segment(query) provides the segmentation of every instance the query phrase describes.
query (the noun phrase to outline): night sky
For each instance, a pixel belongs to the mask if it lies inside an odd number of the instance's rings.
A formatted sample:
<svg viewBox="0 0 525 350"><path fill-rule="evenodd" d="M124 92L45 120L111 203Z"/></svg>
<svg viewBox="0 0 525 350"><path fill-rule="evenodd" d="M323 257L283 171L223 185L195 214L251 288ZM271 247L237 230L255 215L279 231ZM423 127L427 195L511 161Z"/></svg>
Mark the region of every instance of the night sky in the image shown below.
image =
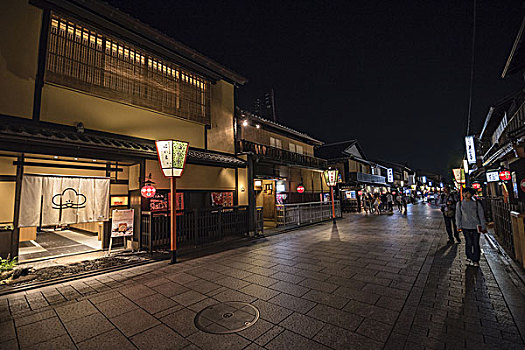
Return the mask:
<svg viewBox="0 0 525 350"><path fill-rule="evenodd" d="M221 1L109 0L113 5L248 78L249 82L239 89L238 105L251 111L255 100L271 88L275 90L278 121L326 142L334 142L357 138L368 159L381 159L410 164L414 168L443 173L455 155L462 156L467 120L471 53L473 0L447 1L250 1ZM501 80L501 74L523 17L523 0L478 0L473 107L471 130L479 134L490 105L523 87L522 78L515 76Z"/></svg>

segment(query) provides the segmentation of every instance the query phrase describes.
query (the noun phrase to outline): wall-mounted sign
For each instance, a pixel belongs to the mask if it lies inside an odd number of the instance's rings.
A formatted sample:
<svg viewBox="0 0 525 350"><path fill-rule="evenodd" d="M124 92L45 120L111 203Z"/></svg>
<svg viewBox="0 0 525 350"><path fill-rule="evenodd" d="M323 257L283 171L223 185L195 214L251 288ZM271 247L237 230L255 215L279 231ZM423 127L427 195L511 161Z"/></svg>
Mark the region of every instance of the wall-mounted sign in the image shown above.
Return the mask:
<svg viewBox="0 0 525 350"><path fill-rule="evenodd" d="M388 168L387 171L387 182L391 183L394 182L393 170L392 168Z"/></svg>
<svg viewBox="0 0 525 350"><path fill-rule="evenodd" d="M476 156L474 138L473 136L466 136L465 138L466 150L467 160L469 164L475 164L476 162Z"/></svg>
<svg viewBox="0 0 525 350"><path fill-rule="evenodd" d="M455 168L457 169L452 169L455 181L460 184L465 182L465 174L464 169L460 168Z"/></svg>
<svg viewBox="0 0 525 350"><path fill-rule="evenodd" d="M512 185L514 194L517 199L519 197L519 193L518 189L519 185L517 179L516 173L514 170L511 175L512 181Z"/></svg>
<svg viewBox="0 0 525 350"><path fill-rule="evenodd" d="M279 193L286 192L286 187L284 183L282 182L277 182L276 185L276 193Z"/></svg>
<svg viewBox="0 0 525 350"><path fill-rule="evenodd" d="M338 181L336 182L340 183L343 183L342 175L340 172L338 175Z"/></svg>
<svg viewBox="0 0 525 350"><path fill-rule="evenodd" d="M159 159L160 165L163 172L164 176L169 177L181 177L186 161L187 154L189 146L188 142L171 140L167 140L165 141L156 141L157 152Z"/></svg>
<svg viewBox="0 0 525 350"><path fill-rule="evenodd" d="M421 178L421 182L424 183L428 182L427 181L427 177L426 176L422 176Z"/></svg>
<svg viewBox="0 0 525 350"><path fill-rule="evenodd" d="M481 184L479 183L473 183L472 186L472 188L476 189L480 189L481 188Z"/></svg>
<svg viewBox="0 0 525 350"><path fill-rule="evenodd" d="M507 181L511 180L511 175L510 171L506 170L504 170L499 172L499 179L502 181Z"/></svg>
<svg viewBox="0 0 525 350"><path fill-rule="evenodd" d="M213 206L233 207L233 192L211 192L212 207Z"/></svg>
<svg viewBox="0 0 525 350"><path fill-rule="evenodd" d="M496 171L490 171L492 172L487 172L486 175L487 182L495 182L499 181L499 173Z"/></svg>
<svg viewBox="0 0 525 350"><path fill-rule="evenodd" d="M361 196L362 196L363 192L362 191L358 191L358 195Z"/></svg>
<svg viewBox="0 0 525 350"><path fill-rule="evenodd" d="M296 189L298 193L304 193L305 189L303 185L298 185Z"/></svg>

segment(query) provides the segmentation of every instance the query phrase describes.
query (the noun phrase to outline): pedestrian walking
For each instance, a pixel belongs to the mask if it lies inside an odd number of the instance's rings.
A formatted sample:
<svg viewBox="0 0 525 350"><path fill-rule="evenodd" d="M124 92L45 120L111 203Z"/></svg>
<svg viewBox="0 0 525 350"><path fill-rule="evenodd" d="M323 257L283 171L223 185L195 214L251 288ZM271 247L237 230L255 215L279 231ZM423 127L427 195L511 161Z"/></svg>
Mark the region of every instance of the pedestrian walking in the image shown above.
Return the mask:
<svg viewBox="0 0 525 350"><path fill-rule="evenodd" d="M387 210L387 200L386 193L382 193L381 195L380 193L380 208L378 208L382 211Z"/></svg>
<svg viewBox="0 0 525 350"><path fill-rule="evenodd" d="M375 196L375 198L373 203L374 209L374 210L379 216L381 213L381 208L380 210L381 202L380 197L377 193Z"/></svg>
<svg viewBox="0 0 525 350"><path fill-rule="evenodd" d="M466 188L463 192L464 199L457 203L456 212L456 221L458 230L463 232L465 239L465 247L467 260L467 264L478 267L481 253L480 246L480 233L486 233L485 219L482 205L476 200L472 198L475 193L475 189L471 188Z"/></svg>
<svg viewBox="0 0 525 350"><path fill-rule="evenodd" d="M458 201L457 193L451 191L449 186L446 186L442 195L440 199L440 204L441 210L443 214L445 226L448 236L448 243L453 245L454 241L454 236L459 244L461 242L457 228L455 217L456 217L456 209Z"/></svg>
<svg viewBox="0 0 525 350"><path fill-rule="evenodd" d="M394 211L393 210L393 196L390 192L386 194L387 206L387 210L390 212Z"/></svg>
<svg viewBox="0 0 525 350"><path fill-rule="evenodd" d="M361 203L363 208L365 212L365 214L368 214L369 209L368 200L366 194L362 194L360 197L361 199Z"/></svg>
<svg viewBox="0 0 525 350"><path fill-rule="evenodd" d="M404 195L402 195L402 202L404 209L404 214L407 214L407 210L408 202L409 199L408 196Z"/></svg>
<svg viewBox="0 0 525 350"><path fill-rule="evenodd" d="M395 201L399 212L400 212L401 214L403 205L402 202L402 197L401 193L398 193L396 196Z"/></svg>

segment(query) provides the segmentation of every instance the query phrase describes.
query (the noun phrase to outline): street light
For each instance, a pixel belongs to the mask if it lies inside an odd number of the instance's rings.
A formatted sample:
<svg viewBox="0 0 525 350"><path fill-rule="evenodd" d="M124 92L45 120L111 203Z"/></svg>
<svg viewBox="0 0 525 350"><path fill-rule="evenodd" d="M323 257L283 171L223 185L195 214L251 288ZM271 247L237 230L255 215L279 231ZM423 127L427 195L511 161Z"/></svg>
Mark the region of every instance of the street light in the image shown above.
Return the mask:
<svg viewBox="0 0 525 350"><path fill-rule="evenodd" d="M334 169L330 168L329 169L324 171L324 176L327 186L330 187L331 192L332 204L332 214L333 222L335 225L336 221L335 214L334 195L333 188L337 185L338 175L338 169Z"/></svg>

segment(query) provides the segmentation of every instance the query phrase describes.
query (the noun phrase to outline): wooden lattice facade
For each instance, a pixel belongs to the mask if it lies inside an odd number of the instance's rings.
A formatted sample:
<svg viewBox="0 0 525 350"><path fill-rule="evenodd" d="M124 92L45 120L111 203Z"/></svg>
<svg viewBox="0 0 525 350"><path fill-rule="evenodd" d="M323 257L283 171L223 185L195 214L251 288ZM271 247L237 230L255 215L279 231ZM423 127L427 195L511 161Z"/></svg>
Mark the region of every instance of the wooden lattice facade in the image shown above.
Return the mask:
<svg viewBox="0 0 525 350"><path fill-rule="evenodd" d="M46 82L65 86L104 97L170 114L185 119L205 124L210 124L210 81L196 74L183 69L178 65L155 56L150 53L77 22L53 14L51 18L47 54L46 72L45 76Z"/></svg>

